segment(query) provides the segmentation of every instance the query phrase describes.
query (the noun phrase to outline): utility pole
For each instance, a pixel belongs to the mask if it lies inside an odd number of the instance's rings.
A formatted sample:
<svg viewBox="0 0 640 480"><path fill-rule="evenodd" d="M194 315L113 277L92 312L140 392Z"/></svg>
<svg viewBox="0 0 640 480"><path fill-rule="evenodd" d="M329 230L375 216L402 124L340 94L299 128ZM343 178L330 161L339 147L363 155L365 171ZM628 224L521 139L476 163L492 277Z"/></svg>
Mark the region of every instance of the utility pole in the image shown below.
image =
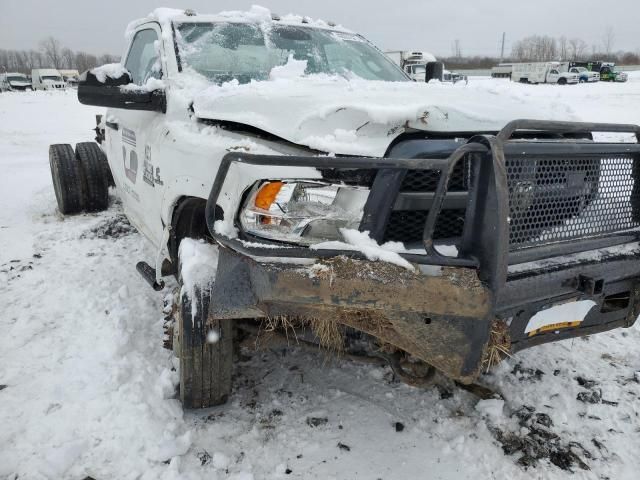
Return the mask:
<svg viewBox="0 0 640 480"><path fill-rule="evenodd" d="M504 58L504 56L505 40L506 36L506 32L503 32L502 39L501 53L501 57L500 58L502 62Z"/></svg>
<svg viewBox="0 0 640 480"><path fill-rule="evenodd" d="M462 54L460 43L460 39L456 39L454 43L454 56L457 58L461 58Z"/></svg>

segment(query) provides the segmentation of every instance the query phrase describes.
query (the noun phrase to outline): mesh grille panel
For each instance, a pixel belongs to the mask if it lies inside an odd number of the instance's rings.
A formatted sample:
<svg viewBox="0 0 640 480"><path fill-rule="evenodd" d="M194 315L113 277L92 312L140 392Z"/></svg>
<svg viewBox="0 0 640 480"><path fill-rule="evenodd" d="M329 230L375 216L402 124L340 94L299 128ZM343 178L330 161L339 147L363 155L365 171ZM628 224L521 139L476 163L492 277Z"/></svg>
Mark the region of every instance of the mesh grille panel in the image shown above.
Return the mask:
<svg viewBox="0 0 640 480"><path fill-rule="evenodd" d="M385 234L384 241L417 242L422 241L428 211L393 211L390 216L389 222ZM438 239L456 237L461 237L463 229L465 213L465 209L452 209L450 210L442 210L437 221L434 235L434 239Z"/></svg>
<svg viewBox="0 0 640 480"><path fill-rule="evenodd" d="M407 172L400 189L401 192L435 192L440 176L440 171L434 170L411 170ZM469 165L468 160L464 159L456 164L449 182L448 191L465 191L468 187Z"/></svg>
<svg viewBox="0 0 640 480"><path fill-rule="evenodd" d="M533 157L506 159L509 193L510 217L510 244L512 250L552 243L590 237L595 237L636 228L640 225L640 185L635 187L633 176L633 157L629 155L610 155L606 158L592 156L565 158L539 158Z"/></svg>

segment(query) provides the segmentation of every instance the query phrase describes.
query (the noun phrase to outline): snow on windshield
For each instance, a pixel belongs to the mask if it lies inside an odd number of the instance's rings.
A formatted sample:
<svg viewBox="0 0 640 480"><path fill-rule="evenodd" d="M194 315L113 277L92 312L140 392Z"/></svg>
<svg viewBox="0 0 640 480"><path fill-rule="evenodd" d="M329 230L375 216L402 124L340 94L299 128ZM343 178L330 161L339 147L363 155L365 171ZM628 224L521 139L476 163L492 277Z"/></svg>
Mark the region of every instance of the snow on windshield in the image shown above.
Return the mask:
<svg viewBox="0 0 640 480"><path fill-rule="evenodd" d="M189 67L216 84L236 80L241 83L248 83L253 80L268 80L273 69L294 62L306 62L305 74L324 74L357 77L368 80L407 81L400 69L362 37L351 33L301 26L262 22L256 23L212 22L196 23L186 22L176 24L176 35L182 67Z"/></svg>

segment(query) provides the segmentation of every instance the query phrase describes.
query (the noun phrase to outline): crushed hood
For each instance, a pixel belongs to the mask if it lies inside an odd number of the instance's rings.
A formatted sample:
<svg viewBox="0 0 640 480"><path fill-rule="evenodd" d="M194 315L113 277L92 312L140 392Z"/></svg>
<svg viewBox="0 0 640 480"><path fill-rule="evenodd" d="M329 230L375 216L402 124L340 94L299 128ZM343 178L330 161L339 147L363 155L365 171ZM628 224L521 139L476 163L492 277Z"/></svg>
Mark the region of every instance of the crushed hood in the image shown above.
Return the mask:
<svg viewBox="0 0 640 480"><path fill-rule="evenodd" d="M377 82L345 79L337 77L302 77L295 79L272 80L241 85L233 83L210 87L192 97L194 112L199 118L235 122L252 126L297 144L329 153L353 155L383 156L392 140L405 131L413 129L442 133L488 132L500 130L506 123L516 118L554 119L551 112L499 85L483 86L417 83L413 82ZM562 120L572 120L565 110Z"/></svg>

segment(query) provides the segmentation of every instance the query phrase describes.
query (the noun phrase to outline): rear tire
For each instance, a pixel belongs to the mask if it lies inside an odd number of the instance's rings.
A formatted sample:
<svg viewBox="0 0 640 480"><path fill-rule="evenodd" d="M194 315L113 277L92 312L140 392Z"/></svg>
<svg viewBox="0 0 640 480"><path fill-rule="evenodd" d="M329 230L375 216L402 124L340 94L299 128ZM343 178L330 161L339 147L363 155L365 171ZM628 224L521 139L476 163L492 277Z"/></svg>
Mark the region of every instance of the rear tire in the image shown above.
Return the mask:
<svg viewBox="0 0 640 480"><path fill-rule="evenodd" d="M99 212L107 209L108 205L108 179L105 174L104 169L104 155L97 145L92 142L84 142L76 145L75 155L79 164L84 188L84 196L85 208L87 212Z"/></svg>
<svg viewBox="0 0 640 480"><path fill-rule="evenodd" d="M204 286L194 288L193 299L185 292L179 293L177 314L178 344L180 363L180 399L184 408L205 408L226 403L231 392L233 359L233 325L230 319L207 321L210 298L210 289ZM212 344L208 340L208 335L212 335L216 341Z"/></svg>
<svg viewBox="0 0 640 480"><path fill-rule="evenodd" d="M72 147L68 144L55 144L49 146L49 157L52 179L58 207L59 211L64 215L76 214L82 212L84 205L83 182L79 163L75 155Z"/></svg>
<svg viewBox="0 0 640 480"><path fill-rule="evenodd" d="M561 78L558 80L558 84L561 85L565 85L567 84L567 80L565 78Z"/></svg>

